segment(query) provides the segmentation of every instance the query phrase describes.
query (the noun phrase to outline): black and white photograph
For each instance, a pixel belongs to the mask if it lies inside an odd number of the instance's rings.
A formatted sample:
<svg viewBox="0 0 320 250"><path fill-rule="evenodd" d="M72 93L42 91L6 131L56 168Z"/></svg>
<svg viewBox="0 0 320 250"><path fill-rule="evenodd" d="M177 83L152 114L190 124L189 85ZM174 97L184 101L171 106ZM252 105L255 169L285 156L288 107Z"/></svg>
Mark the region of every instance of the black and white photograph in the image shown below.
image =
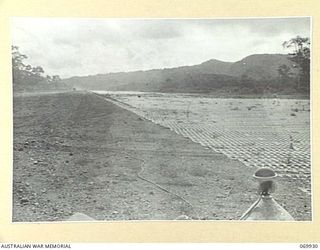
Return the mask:
<svg viewBox="0 0 320 250"><path fill-rule="evenodd" d="M310 75L311 49L311 17L284 17L204 19L190 18L101 18L11 17L10 23L12 64L13 122L12 222L45 222L168 221L313 221L312 197L310 103L311 80Z"/></svg>

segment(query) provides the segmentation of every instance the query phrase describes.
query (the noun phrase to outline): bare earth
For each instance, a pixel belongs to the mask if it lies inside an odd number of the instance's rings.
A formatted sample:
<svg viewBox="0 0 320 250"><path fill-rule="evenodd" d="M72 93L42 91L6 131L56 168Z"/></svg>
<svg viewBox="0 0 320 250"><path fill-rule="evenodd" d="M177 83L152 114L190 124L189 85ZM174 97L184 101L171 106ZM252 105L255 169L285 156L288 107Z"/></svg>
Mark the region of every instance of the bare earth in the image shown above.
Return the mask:
<svg viewBox="0 0 320 250"><path fill-rule="evenodd" d="M256 168L250 168L239 161L230 159L222 154L206 148L190 140L92 94L84 92L70 92L64 93L14 96L14 135L13 198L13 221L59 221L64 220L76 212L82 212L98 220L171 220L183 215L193 219L216 220L237 220L257 198L256 191L257 184L251 177ZM296 220L311 220L311 198L298 188L297 180L283 176L278 182L275 199L291 213Z"/></svg>

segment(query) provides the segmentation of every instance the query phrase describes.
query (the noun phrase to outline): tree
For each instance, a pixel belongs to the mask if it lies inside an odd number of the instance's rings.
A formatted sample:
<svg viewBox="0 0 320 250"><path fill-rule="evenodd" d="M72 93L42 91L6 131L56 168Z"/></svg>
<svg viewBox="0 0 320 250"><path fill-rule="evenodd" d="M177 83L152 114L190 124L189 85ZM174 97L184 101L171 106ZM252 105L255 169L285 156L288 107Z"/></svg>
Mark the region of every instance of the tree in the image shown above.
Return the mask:
<svg viewBox="0 0 320 250"><path fill-rule="evenodd" d="M34 66L27 64L24 62L28 57L20 52L18 46L12 46L12 66L13 82L13 86L14 90L21 91L33 91L41 89L65 89L69 87L62 81L59 75L54 75L52 76L48 75L44 76L44 69L40 66Z"/></svg>
<svg viewBox="0 0 320 250"><path fill-rule="evenodd" d="M33 67L31 70L32 74L34 74L36 76L41 76L42 73L44 73L44 71L42 67L40 66L35 66L37 67Z"/></svg>
<svg viewBox="0 0 320 250"><path fill-rule="evenodd" d="M15 89L23 89L31 87L37 84L44 79L41 75L44 73L43 67L39 66L34 67L30 65L25 65L24 60L28 58L27 55L22 54L19 50L19 46L13 46L11 47L12 51L12 67L13 81L13 85Z"/></svg>
<svg viewBox="0 0 320 250"><path fill-rule="evenodd" d="M297 64L296 66L299 68L299 78L297 84L297 89L302 89L306 91L310 91L310 39L307 37L303 38L303 37L298 36L294 38L293 38L288 41L286 41L282 44L284 48L292 49L292 51L289 55L291 60Z"/></svg>
<svg viewBox="0 0 320 250"><path fill-rule="evenodd" d="M285 64L283 64L279 66L278 71L280 83L281 84L277 87L282 89L287 88L295 81L295 78L292 76L295 75L291 72L291 68Z"/></svg>
<svg viewBox="0 0 320 250"><path fill-rule="evenodd" d="M19 47L17 46L13 46L11 47L12 53L12 71L13 83L14 87L15 87L22 82L23 82L24 76L24 71L27 66L28 70L30 65L29 65L26 66L23 61L28 58L27 57L27 56L19 52Z"/></svg>
<svg viewBox="0 0 320 250"><path fill-rule="evenodd" d="M12 67L15 69L24 70L26 66L25 65L23 62L24 60L28 58L26 55L20 53L19 51L19 47L17 46L13 46L11 47L12 53ZM30 66L29 64L28 66Z"/></svg>
<svg viewBox="0 0 320 250"><path fill-rule="evenodd" d="M283 64L279 66L278 71L279 77L282 79L287 79L289 77L290 69L286 64Z"/></svg>
<svg viewBox="0 0 320 250"><path fill-rule="evenodd" d="M61 80L60 76L58 75L53 75L52 77L52 81L55 82L60 82Z"/></svg>

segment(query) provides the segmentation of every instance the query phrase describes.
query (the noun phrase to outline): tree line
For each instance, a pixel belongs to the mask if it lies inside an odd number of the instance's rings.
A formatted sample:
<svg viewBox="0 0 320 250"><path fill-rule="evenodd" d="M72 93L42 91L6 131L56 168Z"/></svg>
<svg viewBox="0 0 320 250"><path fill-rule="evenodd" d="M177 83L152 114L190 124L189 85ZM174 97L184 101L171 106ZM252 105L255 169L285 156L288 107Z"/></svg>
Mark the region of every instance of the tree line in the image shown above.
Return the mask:
<svg viewBox="0 0 320 250"><path fill-rule="evenodd" d="M48 89L56 89L60 87L66 87L62 81L59 75L44 75L45 71L41 66L33 66L24 62L29 57L26 55L21 53L18 46L11 46L12 60L12 68L13 86L14 90L27 90Z"/></svg>
<svg viewBox="0 0 320 250"><path fill-rule="evenodd" d="M302 37L298 36L287 41L283 42L282 46L286 49L290 49L292 51L288 55L290 60L293 62L293 67L291 68L286 65L281 65L278 69L280 84L285 85L289 85L287 84L293 83L295 89L300 92L309 93L310 91L310 39L307 37ZM296 75L292 72L292 68L298 70L298 75Z"/></svg>

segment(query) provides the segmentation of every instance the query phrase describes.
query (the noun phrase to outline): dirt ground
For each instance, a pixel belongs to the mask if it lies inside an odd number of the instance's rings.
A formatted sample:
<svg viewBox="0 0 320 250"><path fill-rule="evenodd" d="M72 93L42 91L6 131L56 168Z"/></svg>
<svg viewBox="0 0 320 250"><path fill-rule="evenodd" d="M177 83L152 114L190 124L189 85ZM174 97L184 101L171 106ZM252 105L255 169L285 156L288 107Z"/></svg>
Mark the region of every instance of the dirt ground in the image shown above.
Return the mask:
<svg viewBox="0 0 320 250"><path fill-rule="evenodd" d="M82 212L98 220L172 220L178 217L206 220L237 220L257 198L257 184L251 177L256 169L247 167L238 161L230 159L223 155L206 148L163 127L159 126L90 93L74 92L14 96L14 116L13 213L13 221L63 221L76 212ZM311 220L311 198L297 188L297 180L282 177L277 184L277 189L274 198L291 213L296 220Z"/></svg>

